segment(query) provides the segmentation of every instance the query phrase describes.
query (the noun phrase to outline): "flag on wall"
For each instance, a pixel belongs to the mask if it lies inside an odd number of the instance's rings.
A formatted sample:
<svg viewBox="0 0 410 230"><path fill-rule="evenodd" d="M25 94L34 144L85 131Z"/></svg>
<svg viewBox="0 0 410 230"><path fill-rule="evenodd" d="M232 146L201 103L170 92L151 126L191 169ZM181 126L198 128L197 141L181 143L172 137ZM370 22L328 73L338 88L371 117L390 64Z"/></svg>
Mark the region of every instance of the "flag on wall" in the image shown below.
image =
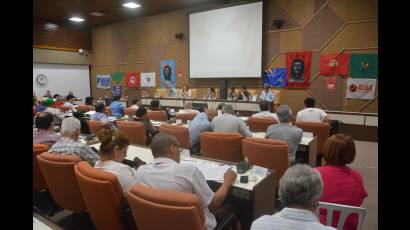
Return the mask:
<svg viewBox="0 0 410 230"><path fill-rule="evenodd" d="M151 72L153 73L141 73L141 87L155 87L155 72Z"/></svg>
<svg viewBox="0 0 410 230"><path fill-rule="evenodd" d="M286 79L287 69L285 68L272 68L272 70L267 70L269 71L265 72L264 79L264 84L268 84L269 86L276 87L285 87L286 85Z"/></svg>
<svg viewBox="0 0 410 230"><path fill-rule="evenodd" d="M376 79L362 78L348 78L347 85L347 89L346 98L366 99L369 100L374 98L375 91L376 87Z"/></svg>
<svg viewBox="0 0 410 230"><path fill-rule="evenodd" d="M376 54L351 54L350 57L350 77L355 78L377 78L378 74L378 55Z"/></svg>
<svg viewBox="0 0 410 230"><path fill-rule="evenodd" d="M175 72L176 62L175 60L165 60L160 62L160 70L161 82L161 86L162 88L166 88L169 86L173 87L171 88L176 88Z"/></svg>
<svg viewBox="0 0 410 230"><path fill-rule="evenodd" d="M112 81L117 82L115 83L119 84L121 83L124 76L124 72L116 72L111 74Z"/></svg>
<svg viewBox="0 0 410 230"><path fill-rule="evenodd" d="M112 95L113 97L117 96L121 96L122 95L121 90L122 92L121 87L120 85L114 85L112 88Z"/></svg>
<svg viewBox="0 0 410 230"><path fill-rule="evenodd" d="M335 75L347 76L348 74L349 62L349 54L324 54L320 56L320 75L328 76Z"/></svg>
<svg viewBox="0 0 410 230"><path fill-rule="evenodd" d="M336 77L326 77L325 84L326 87L324 87L328 90L334 90L336 86Z"/></svg>
<svg viewBox="0 0 410 230"><path fill-rule="evenodd" d="M134 72L132 73L126 73L125 79L124 80L127 87L132 88L137 88L141 85L141 81L140 74L139 72Z"/></svg>
<svg viewBox="0 0 410 230"><path fill-rule="evenodd" d="M111 85L111 77L112 76L108 75L97 74L96 80L97 82L97 88L104 89L109 89Z"/></svg>
<svg viewBox="0 0 410 230"><path fill-rule="evenodd" d="M307 51L305 52L290 52L286 53L287 80L287 88L304 88L308 87L310 76L311 61L312 55L312 51Z"/></svg>

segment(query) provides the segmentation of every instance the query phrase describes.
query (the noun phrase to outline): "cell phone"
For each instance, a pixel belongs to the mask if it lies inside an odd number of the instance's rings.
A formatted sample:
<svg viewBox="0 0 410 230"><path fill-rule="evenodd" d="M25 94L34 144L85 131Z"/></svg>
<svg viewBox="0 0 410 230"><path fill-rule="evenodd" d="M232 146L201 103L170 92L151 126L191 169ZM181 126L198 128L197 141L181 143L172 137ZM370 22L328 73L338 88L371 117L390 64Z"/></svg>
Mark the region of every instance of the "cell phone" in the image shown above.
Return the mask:
<svg viewBox="0 0 410 230"><path fill-rule="evenodd" d="M248 183L248 176L241 176L240 179L240 183Z"/></svg>

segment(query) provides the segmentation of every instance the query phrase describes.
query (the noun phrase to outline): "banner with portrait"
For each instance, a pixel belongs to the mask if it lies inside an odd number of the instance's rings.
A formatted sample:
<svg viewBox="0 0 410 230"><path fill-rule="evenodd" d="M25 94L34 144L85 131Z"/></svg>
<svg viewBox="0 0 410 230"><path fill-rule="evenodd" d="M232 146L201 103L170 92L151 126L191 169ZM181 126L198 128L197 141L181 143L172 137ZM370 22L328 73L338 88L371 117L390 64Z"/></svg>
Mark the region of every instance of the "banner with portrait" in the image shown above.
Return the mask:
<svg viewBox="0 0 410 230"><path fill-rule="evenodd" d="M176 76L175 78L176 72L175 68L176 66L176 61L174 60L164 60L160 62L160 70L161 84L161 88L170 88L168 87L176 88Z"/></svg>
<svg viewBox="0 0 410 230"><path fill-rule="evenodd" d="M97 85L96 88L105 89L109 89L111 86L111 76L109 75L103 75L97 74L96 81L97 81Z"/></svg>
<svg viewBox="0 0 410 230"><path fill-rule="evenodd" d="M346 99L347 98L364 99L369 100L373 99L375 94L377 80L375 79L363 78L348 78L347 85Z"/></svg>
<svg viewBox="0 0 410 230"><path fill-rule="evenodd" d="M308 87L310 78L312 53L312 51L307 51L305 52L287 52L286 54L287 80L287 84L286 88L303 89Z"/></svg>

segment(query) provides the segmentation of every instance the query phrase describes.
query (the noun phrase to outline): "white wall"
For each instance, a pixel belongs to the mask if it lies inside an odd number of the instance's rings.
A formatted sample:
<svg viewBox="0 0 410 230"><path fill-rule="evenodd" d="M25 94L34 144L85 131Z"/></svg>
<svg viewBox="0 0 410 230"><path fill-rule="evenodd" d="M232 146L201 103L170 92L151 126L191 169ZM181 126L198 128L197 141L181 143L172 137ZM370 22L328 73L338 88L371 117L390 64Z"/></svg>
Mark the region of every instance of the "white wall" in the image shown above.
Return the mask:
<svg viewBox="0 0 410 230"><path fill-rule="evenodd" d="M91 96L90 88L90 84L89 65L76 65L54 64L47 64L33 63L33 91L39 96L43 96L46 90L50 90L53 95L57 93L61 95L66 96L69 91L73 91L74 95L79 98L81 98L84 102L86 97ZM39 88L35 83L35 78L40 74L45 74L48 80L48 84L44 88Z"/></svg>

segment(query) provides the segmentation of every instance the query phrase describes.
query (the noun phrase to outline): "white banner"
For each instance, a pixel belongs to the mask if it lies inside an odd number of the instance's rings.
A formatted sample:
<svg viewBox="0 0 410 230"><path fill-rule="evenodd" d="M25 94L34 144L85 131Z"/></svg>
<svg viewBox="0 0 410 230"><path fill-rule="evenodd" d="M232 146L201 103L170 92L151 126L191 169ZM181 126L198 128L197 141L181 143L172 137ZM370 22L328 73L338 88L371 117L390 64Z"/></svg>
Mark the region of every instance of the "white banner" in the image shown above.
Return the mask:
<svg viewBox="0 0 410 230"><path fill-rule="evenodd" d="M155 87L155 72L151 72L153 73L141 73L141 87Z"/></svg>
<svg viewBox="0 0 410 230"><path fill-rule="evenodd" d="M111 76L109 75L101 75L97 74L97 79L96 77L97 83L97 88L104 89L109 89L111 86Z"/></svg>
<svg viewBox="0 0 410 230"><path fill-rule="evenodd" d="M376 79L362 78L348 78L347 85L346 99L347 98L364 99L369 100L374 98L376 86Z"/></svg>

